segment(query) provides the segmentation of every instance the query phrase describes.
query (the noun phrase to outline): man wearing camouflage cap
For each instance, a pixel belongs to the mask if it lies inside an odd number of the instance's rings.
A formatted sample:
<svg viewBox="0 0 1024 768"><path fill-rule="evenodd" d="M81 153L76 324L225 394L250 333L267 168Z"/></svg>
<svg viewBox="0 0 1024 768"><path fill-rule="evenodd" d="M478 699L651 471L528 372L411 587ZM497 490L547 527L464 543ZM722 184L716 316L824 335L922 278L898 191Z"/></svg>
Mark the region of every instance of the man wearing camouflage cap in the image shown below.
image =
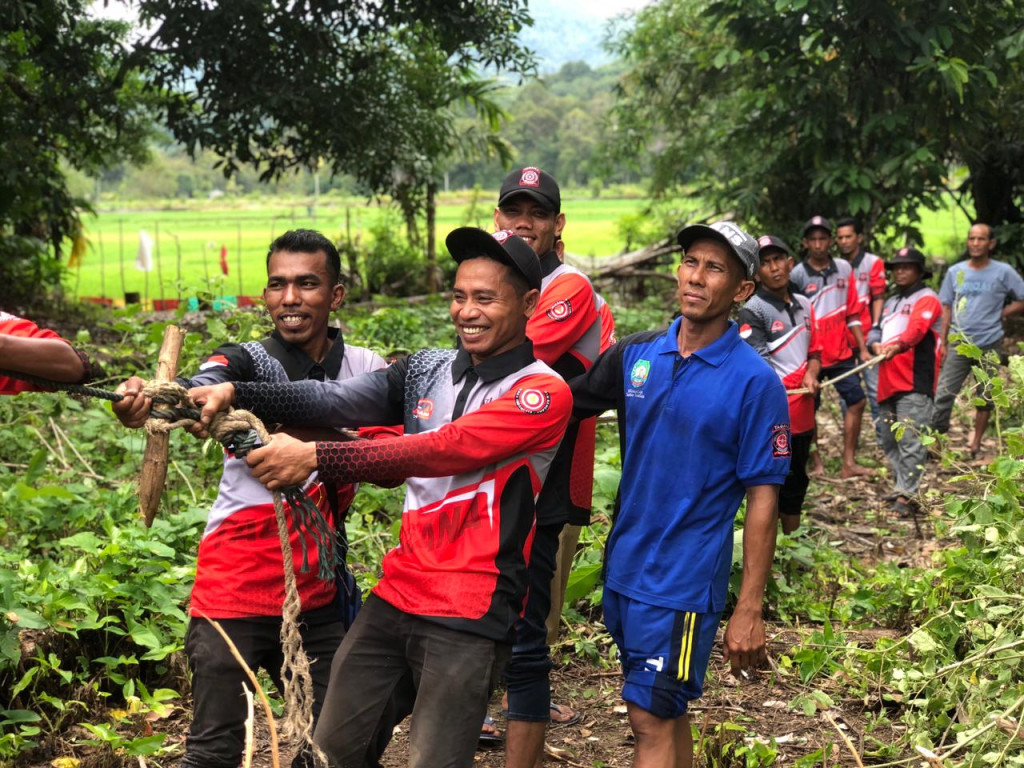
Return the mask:
<svg viewBox="0 0 1024 768"><path fill-rule="evenodd" d="M735 672L766 660L762 600L774 553L777 495L790 467L790 428L786 392L776 373L741 338L729 315L733 305L750 298L759 261L757 242L732 222L686 226L677 236L684 253L677 271L680 317L666 330L632 333L604 352L587 373L571 381L575 415L580 418L617 408L622 452L622 472L615 521L607 546L603 604L606 624L620 651L625 681L623 693L636 742L634 767L690 767L693 746L686 707L699 696L715 636L727 596L735 515L745 495L747 502L743 547L743 578L738 600L725 632L723 654Z"/></svg>

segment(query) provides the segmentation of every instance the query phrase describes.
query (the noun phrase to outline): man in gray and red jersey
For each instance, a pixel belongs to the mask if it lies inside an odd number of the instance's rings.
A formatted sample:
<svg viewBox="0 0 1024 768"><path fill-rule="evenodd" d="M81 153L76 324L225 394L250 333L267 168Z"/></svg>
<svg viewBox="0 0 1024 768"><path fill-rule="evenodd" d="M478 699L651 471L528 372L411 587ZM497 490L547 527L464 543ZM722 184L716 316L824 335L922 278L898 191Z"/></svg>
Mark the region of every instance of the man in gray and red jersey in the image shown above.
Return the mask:
<svg viewBox="0 0 1024 768"><path fill-rule="evenodd" d="M560 616L566 572L558 570L571 566L571 552L575 552L574 526L588 525L592 498L596 419L591 418L572 424L566 434L537 503L537 529L530 567L530 585L525 613L516 626L516 637L506 677L508 696L508 731L506 743L506 768L534 768L541 756L546 722L574 722L578 716L563 705L552 704L550 697L550 668L549 627ZM587 276L561 260L555 246L565 226L558 183L551 175L536 167L524 167L509 174L502 183L494 216L494 228L512 230L530 244L539 259L543 277L538 309L529 320L526 331L538 359L550 365L566 382L588 370L601 351L602 329L597 296ZM559 557L560 539L565 554ZM566 525L571 533L562 537Z"/></svg>
<svg viewBox="0 0 1024 768"><path fill-rule="evenodd" d="M464 227L449 234L446 243L458 265L450 313L459 338L459 348L423 350L383 370L343 382L302 382L285 385L242 383L192 391L196 402L205 402L204 421L233 401L272 421L340 426L404 425L403 437L364 441L308 443L281 436L248 456L254 475L273 490L313 470L336 482L364 481L389 484L405 479L407 488L399 544L384 557L382 574L335 658L326 702L314 738L339 768L363 765L392 700L401 713L412 713L410 765L422 768L472 766L486 704L508 652L513 627L523 608L535 521L535 502L567 425L572 405L567 384L536 357L525 332L527 320L536 309L542 277L537 256L523 240L506 231L491 234Z"/></svg>
<svg viewBox="0 0 1024 768"><path fill-rule="evenodd" d="M893 272L896 293L885 302L879 326L871 331L869 340L876 354L884 354L887 358L880 364L878 397L881 411L882 445L893 469L894 481L893 510L902 515L912 511L928 452L920 440L920 429L931 424L934 398L941 360L942 306L938 295L922 282L931 276L923 254L914 248L904 247L884 266ZM898 421L903 427L899 440L892 428Z"/></svg>
<svg viewBox="0 0 1024 768"><path fill-rule="evenodd" d="M859 219L847 217L836 221L836 242L842 257L850 263L861 302L861 327L864 337L880 322L882 307L885 301L886 283L885 268L882 258L867 251L864 245L863 228ZM861 376L876 432L881 440L877 392L879 367L873 366L862 370Z"/></svg>
<svg viewBox="0 0 1024 768"><path fill-rule="evenodd" d="M837 378L855 367L853 352L849 340L851 335L862 359L870 357L865 345L861 324L861 305L852 268L847 261L833 259L830 253L832 242L832 224L823 216L814 216L804 225L802 242L807 257L791 271L791 279L798 291L809 299L815 311L822 349L821 378ZM841 477L845 478L873 473L855 463L865 402L865 394L857 379L851 376L837 383L835 387L846 406Z"/></svg>
<svg viewBox="0 0 1024 768"><path fill-rule="evenodd" d="M248 678L208 619L216 620L229 635L250 668L264 667L278 685L283 661L280 634L285 589L283 560L271 493L255 478L243 459L225 453L221 482L200 543L185 646L192 677L193 713L182 768L237 768L242 757L247 709L241 686ZM337 328L329 327L330 316L342 303L346 288L339 283L340 258L334 243L311 229L285 232L271 244L267 257L267 283L262 296L276 330L264 340L219 346L196 373L178 380L187 386L211 385L223 382L272 382L341 380L386 367L383 359L368 349L346 344ZM294 573L302 609L300 629L305 651L313 663L314 720L320 713L328 685L330 663L345 633L343 616L335 602L339 592L335 581L319 580L317 547L313 535L305 535L310 567L303 569L300 533L291 533ZM344 551L344 518L356 490L352 484L330 482L312 472L297 480L340 537L339 544ZM118 388L127 397L112 409L125 426L141 428L150 413L150 399L140 396L142 381L134 376ZM293 765L312 765L311 755L300 752ZM381 751L390 733L388 729L376 750Z"/></svg>
<svg viewBox="0 0 1024 768"><path fill-rule="evenodd" d="M821 349L816 330L814 310L806 297L791 290L790 276L793 265L790 248L781 238L770 235L758 237L760 264L757 275L758 285L756 292L744 305L738 316L739 335L769 363L779 376L787 390L808 389L806 394L788 394L791 429L792 462L785 482L779 492L778 505L783 531L789 534L799 526L801 511L809 482L806 466L815 427L814 397L818 390L818 374L821 362Z"/></svg>

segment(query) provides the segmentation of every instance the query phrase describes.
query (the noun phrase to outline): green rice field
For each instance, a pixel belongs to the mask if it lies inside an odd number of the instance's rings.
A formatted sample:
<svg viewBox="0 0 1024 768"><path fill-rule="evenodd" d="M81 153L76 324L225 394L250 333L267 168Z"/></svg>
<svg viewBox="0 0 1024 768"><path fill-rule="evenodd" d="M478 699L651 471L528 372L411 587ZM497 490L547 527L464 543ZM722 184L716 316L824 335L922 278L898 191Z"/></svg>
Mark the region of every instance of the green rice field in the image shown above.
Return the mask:
<svg viewBox="0 0 1024 768"><path fill-rule="evenodd" d="M137 294L145 306L196 296L200 291L228 297L259 297L265 280L264 261L269 241L289 228L302 227L316 228L337 241L347 233L364 244L371 239L370 231L385 216L390 227L404 228L399 215L383 206L361 199L327 198L313 213L304 202L244 201L177 204L144 210L132 205L103 209L85 219L88 250L81 267L68 271L64 287L71 296L86 299L104 299L116 305L123 304L125 294ZM623 217L639 214L647 202L641 198L595 199L585 194L562 198L567 224L564 234L568 252L597 262L621 252L625 244L618 228ZM969 224L966 215L953 205L941 211L922 211L925 253L936 259L952 262L963 245ZM493 200L484 194L474 203L470 192L446 195L438 207L437 228L439 249L443 252L443 236L454 227L470 224L490 229ZM153 240L153 269L147 273L135 266L141 230L145 230ZM221 272L220 249L226 248L227 276ZM688 201L683 201L684 208L697 208Z"/></svg>
<svg viewBox="0 0 1024 768"><path fill-rule="evenodd" d="M317 207L315 218L305 205L260 204L228 206L218 203L175 210L100 209L97 215L85 218L88 251L80 268L70 270L65 279L65 290L76 297L104 297L122 304L125 293L138 293L144 302L192 296L200 289L227 296L259 296L265 281L264 261L271 239L289 229L303 227L318 229L336 241L347 232L364 244L370 237L369 230L385 215L393 227L405 230L399 215L381 206L361 200L335 201ZM622 216L638 212L645 202L639 199L565 199L562 205L569 223L564 234L570 252L600 259L622 250L616 224ZM462 201L444 202L438 207L437 226L439 248L443 251L443 237L449 230L468 224L491 228L492 201L472 205ZM153 239L152 270L144 273L135 267L142 229ZM221 248L226 247L228 274L223 275L220 263Z"/></svg>

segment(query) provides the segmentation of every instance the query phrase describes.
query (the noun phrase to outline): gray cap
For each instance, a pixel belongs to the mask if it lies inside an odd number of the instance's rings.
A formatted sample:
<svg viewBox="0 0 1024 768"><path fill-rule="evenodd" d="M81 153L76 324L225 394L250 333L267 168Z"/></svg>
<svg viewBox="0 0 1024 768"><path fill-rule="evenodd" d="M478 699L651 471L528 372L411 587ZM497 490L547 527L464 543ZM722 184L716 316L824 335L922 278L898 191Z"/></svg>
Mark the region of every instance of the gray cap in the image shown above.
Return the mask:
<svg viewBox="0 0 1024 768"><path fill-rule="evenodd" d="M684 252L697 240L703 238L709 238L717 240L725 244L736 256L746 268L748 278L752 278L757 272L760 265L759 248L757 241L749 234L730 221L718 221L708 225L694 224L685 227L677 234L677 240Z"/></svg>

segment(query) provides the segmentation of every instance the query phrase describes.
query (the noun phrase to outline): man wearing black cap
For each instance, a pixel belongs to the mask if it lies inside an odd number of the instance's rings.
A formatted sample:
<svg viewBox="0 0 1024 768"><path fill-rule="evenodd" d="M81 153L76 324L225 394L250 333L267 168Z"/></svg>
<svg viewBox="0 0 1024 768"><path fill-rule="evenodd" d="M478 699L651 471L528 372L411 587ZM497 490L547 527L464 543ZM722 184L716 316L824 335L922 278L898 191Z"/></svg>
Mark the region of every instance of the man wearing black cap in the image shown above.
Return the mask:
<svg viewBox="0 0 1024 768"><path fill-rule="evenodd" d="M837 378L855 367L849 339L851 335L863 361L871 356L865 345L861 322L861 304L851 265L844 260L834 260L830 254L832 242L832 224L823 216L814 216L804 225L802 242L807 257L792 270L791 279L799 291L809 298L816 314L822 349L821 378ZM844 418L844 436L841 478L872 474L871 470L860 466L855 462L866 398L858 379L850 376L836 383L835 387L846 406Z"/></svg>
<svg viewBox="0 0 1024 768"><path fill-rule="evenodd" d="M792 291L789 279L793 266L790 248L782 239L772 235L758 237L760 264L757 275L759 287L740 312L738 318L740 336L758 352L775 370L787 390L805 389L804 393L788 395L793 455L789 474L779 493L779 510L783 533L791 533L799 526L802 507L809 482L806 465L813 437L815 422L814 398L819 388L818 376L821 354L813 309L805 296Z"/></svg>
<svg viewBox="0 0 1024 768"><path fill-rule="evenodd" d="M766 657L762 602L775 547L777 489L784 481L790 465L790 429L785 391L776 373L741 339L729 316L733 304L750 298L759 261L757 242L732 222L686 226L677 236L684 253L677 271L680 316L667 330L632 333L604 352L588 372L571 383L575 415L583 417L617 408L622 456L622 472L614 524L607 545L603 607L606 624L619 649L625 680L623 694L635 740L634 767L687 768L692 764L692 741L687 711L689 702L699 698L721 612L725 609L731 562L734 517L745 495L747 502L743 542L743 577L736 605L726 629L723 653L735 672L762 663Z"/></svg>
<svg viewBox="0 0 1024 768"><path fill-rule="evenodd" d="M506 754L506 768L533 768L540 758L547 722L572 723L579 717L565 706L550 702L548 626L551 615L560 616L561 603L552 604L552 593L561 595L562 574L556 572L570 557L559 557L559 542L564 526L588 525L591 505L596 420L588 419L569 427L537 503L537 529L530 566L528 602L523 616L516 626L516 636L506 678L508 696ZM529 243L539 258L543 279L537 310L530 318L526 330L538 359L548 364L567 381L587 370L599 354L602 334L596 295L587 276L560 260L555 245L565 227L558 184L551 175L536 167L525 167L508 174L500 189L494 220L494 227L513 231ZM576 549L570 536L567 546Z"/></svg>
<svg viewBox="0 0 1024 768"><path fill-rule="evenodd" d="M339 768L362 766L390 699L395 699L400 713L412 713L410 767L471 766L488 699L507 654L513 625L523 607L535 517L535 501L566 427L571 406L567 384L535 357L525 331L528 318L535 310L541 282L540 266L530 246L512 233L463 228L453 231L445 242L458 264L450 312L460 342L457 349L422 350L382 371L341 382L305 382L286 385L228 384L192 392L197 402L205 402L203 422L235 400L267 420L340 426L403 425L405 434L398 438L337 443L304 443L282 435L248 456L253 475L271 490L298 482L315 469L325 480L408 484L399 545L384 557L382 574L333 661L329 689L314 737Z"/></svg>
<svg viewBox="0 0 1024 768"><path fill-rule="evenodd" d="M930 426L941 355L942 308L938 295L922 282L932 275L926 267L924 254L914 248L904 247L884 267L892 272L897 291L884 304L879 327L872 329L868 339L875 354L885 354L885 360L880 364L878 394L882 428L881 432L882 446L893 469L894 481L893 510L903 515L912 511L926 459L927 452L920 440L920 427ZM892 428L897 422L904 426L899 439Z"/></svg>

